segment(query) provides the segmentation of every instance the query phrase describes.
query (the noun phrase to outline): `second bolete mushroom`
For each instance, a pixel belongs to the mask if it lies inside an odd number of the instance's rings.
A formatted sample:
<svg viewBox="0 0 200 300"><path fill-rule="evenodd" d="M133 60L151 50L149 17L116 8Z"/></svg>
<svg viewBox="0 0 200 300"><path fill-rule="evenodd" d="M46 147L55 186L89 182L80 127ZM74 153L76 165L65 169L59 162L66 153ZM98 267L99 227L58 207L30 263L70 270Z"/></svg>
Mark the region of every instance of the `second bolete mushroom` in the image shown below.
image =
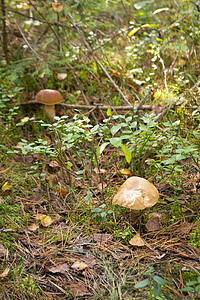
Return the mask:
<svg viewBox="0 0 200 300"><path fill-rule="evenodd" d="M157 203L159 197L159 193L156 187L147 180L143 178L133 176L133 177L128 178L122 185L113 199L113 203L124 207L129 208L134 211L138 211L154 205Z"/></svg>
<svg viewBox="0 0 200 300"><path fill-rule="evenodd" d="M40 91L39 91L36 96L36 100L40 103L44 104L44 114L46 115L51 119L53 119L55 116L55 104L56 104L60 103L63 99L63 98L59 91L50 89L44 89Z"/></svg>

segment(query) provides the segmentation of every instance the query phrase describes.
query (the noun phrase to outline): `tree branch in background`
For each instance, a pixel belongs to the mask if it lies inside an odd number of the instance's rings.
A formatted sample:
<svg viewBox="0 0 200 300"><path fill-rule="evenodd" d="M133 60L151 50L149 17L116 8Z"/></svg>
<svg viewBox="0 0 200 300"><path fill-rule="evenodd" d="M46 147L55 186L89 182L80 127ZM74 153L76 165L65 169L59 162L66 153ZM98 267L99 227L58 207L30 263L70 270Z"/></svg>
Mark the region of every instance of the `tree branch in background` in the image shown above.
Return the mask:
<svg viewBox="0 0 200 300"><path fill-rule="evenodd" d="M115 88L119 93L127 104L131 105L131 104L125 96L119 87L118 87L105 68L96 56L93 50L86 40L78 26L75 22L70 14L68 12L68 15L71 20L73 26L76 31L79 35L83 43L93 58L97 64L103 71L106 75Z"/></svg>

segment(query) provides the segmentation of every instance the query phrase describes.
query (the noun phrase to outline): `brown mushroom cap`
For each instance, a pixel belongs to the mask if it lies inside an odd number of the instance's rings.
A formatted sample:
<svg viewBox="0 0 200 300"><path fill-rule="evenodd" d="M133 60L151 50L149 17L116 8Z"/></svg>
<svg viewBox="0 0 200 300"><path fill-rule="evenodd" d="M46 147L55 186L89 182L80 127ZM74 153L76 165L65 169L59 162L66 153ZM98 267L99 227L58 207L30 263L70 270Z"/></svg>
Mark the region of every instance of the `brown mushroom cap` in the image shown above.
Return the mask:
<svg viewBox="0 0 200 300"><path fill-rule="evenodd" d="M47 105L52 105L60 103L63 99L63 98L59 91L55 90L48 89L44 89L44 90L39 91L36 96L36 100L41 103Z"/></svg>
<svg viewBox="0 0 200 300"><path fill-rule="evenodd" d="M159 193L156 187L147 180L139 177L130 177L124 182L113 199L113 203L116 204L135 210L141 210L147 208L145 207L150 207L157 203L159 197Z"/></svg>

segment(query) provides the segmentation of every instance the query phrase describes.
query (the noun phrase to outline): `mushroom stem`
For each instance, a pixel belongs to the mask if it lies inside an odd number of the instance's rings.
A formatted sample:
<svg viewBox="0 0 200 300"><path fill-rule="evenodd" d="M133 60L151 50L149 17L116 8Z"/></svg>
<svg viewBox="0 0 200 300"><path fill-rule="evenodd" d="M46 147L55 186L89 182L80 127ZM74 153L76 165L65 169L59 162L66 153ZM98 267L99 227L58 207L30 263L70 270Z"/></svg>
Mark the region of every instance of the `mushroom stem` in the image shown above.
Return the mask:
<svg viewBox="0 0 200 300"><path fill-rule="evenodd" d="M43 109L44 115L45 115L49 117L49 119L53 120L55 116L55 105L44 105L44 111Z"/></svg>
<svg viewBox="0 0 200 300"><path fill-rule="evenodd" d="M136 221L136 220L138 217L140 213L140 210L135 210L131 209L130 213L130 217L131 221L134 221L132 222Z"/></svg>

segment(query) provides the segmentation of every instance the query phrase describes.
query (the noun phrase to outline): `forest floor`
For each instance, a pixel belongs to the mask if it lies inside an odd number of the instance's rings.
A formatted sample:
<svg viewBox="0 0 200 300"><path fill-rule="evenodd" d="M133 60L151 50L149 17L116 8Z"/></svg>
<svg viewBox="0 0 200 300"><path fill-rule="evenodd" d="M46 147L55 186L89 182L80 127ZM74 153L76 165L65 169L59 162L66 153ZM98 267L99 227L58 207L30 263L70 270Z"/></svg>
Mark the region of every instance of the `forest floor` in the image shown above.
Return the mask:
<svg viewBox="0 0 200 300"><path fill-rule="evenodd" d="M71 187L69 184L67 171L57 160L49 161L36 154L26 155L15 154L0 163L0 183L1 187L0 196L1 221L0 238L1 288L1 299L139 299L156 299L156 291L161 299L197 299L195 288L198 284L196 280L200 272L199 253L199 176L198 167L189 159L183 160L184 170L181 180L182 186L178 190L167 182L167 174L164 181L156 185L160 195L159 202L152 208L141 213L136 220L131 219L130 210L117 207L113 208L112 199L118 188L128 177L117 169L118 162L114 160L112 148L107 148L99 163L101 168L90 173L90 184L93 188L92 195L88 196L88 179L71 177ZM34 172L30 173L30 166L42 159L42 170L39 178ZM188 291L181 291L185 286L187 282L193 282ZM141 234L131 245L129 241L136 233ZM44 131L41 135L49 139L50 135ZM76 172L80 171L78 162L76 162ZM85 169L90 172L90 164ZM105 206L113 210L108 211Z"/></svg>

